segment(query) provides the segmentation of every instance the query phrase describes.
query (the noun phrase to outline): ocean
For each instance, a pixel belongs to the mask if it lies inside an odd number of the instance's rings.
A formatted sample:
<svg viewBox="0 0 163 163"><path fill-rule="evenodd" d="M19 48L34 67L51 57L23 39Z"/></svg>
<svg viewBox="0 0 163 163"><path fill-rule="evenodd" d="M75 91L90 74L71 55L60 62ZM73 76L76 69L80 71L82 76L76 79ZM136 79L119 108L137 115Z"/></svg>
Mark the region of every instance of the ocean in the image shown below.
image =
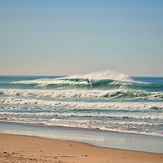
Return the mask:
<svg viewBox="0 0 163 163"><path fill-rule="evenodd" d="M0 76L0 121L5 122L20 123L34 125L39 124L46 126L56 126L77 128L107 131L111 131L125 133L133 133L146 135L163 136L163 77L135 77L109 71L105 71L101 72L95 72L83 75L61 76Z"/></svg>

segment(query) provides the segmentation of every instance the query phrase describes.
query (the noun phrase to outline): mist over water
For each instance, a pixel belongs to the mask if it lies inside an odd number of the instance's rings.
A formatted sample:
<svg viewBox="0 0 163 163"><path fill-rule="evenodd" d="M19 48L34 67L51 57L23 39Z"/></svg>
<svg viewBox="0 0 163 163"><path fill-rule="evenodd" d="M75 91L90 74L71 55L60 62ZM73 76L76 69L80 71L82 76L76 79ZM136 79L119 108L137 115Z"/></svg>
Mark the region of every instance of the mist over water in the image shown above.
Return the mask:
<svg viewBox="0 0 163 163"><path fill-rule="evenodd" d="M101 72L95 72L83 75L75 75L64 77L52 76L54 77L36 77L26 76L22 77L12 76L0 76L0 120L5 121L25 123L32 123L59 126L66 126L73 127L98 129L112 131L137 133L140 134L154 135L163 136L163 77L130 77L124 74L111 71L103 71Z"/></svg>

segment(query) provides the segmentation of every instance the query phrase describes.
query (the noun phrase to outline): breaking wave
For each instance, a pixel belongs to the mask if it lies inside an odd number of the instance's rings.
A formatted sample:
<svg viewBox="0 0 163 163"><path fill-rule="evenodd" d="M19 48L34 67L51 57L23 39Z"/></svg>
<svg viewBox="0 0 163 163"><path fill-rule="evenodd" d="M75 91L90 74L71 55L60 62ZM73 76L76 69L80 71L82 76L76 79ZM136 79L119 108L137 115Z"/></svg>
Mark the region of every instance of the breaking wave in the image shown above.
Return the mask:
<svg viewBox="0 0 163 163"><path fill-rule="evenodd" d="M163 85L161 84L156 84L141 82L135 81L130 77L124 74L118 73L111 71L103 71L101 72L95 72L84 75L75 75L66 77L56 78L47 78L31 80L27 80L14 82L10 83L10 85L14 85L17 88L26 87L24 88L31 89L41 89L39 88L48 89L76 89L80 88L91 89L128 89L145 90L149 89L153 91L163 90Z"/></svg>
<svg viewBox="0 0 163 163"><path fill-rule="evenodd" d="M31 90L11 89L0 89L0 95L7 96L17 97L38 98L49 98L53 99L57 98L62 99L81 99L79 100L85 99L89 100L90 99L98 100L99 99L107 100L111 99L118 100L147 100L154 101L154 100L158 101L162 101L163 99L163 92L148 92L140 90L125 90L121 89L115 90L97 90L99 89L87 90L74 89L70 90Z"/></svg>

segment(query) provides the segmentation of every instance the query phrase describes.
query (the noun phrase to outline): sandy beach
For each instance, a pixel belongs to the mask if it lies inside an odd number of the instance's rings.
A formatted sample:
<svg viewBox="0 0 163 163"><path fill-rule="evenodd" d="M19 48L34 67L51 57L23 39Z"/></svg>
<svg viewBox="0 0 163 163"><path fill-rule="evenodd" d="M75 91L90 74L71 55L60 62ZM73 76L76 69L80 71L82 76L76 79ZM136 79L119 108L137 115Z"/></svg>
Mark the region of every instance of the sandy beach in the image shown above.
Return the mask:
<svg viewBox="0 0 163 163"><path fill-rule="evenodd" d="M162 163L163 159L163 154L159 154L146 152L131 151L106 148L99 147L81 143L73 142L69 141L57 140L42 138L26 136L22 136L6 134L0 134L0 162L7 163L34 162L43 162L66 163L130 163L128 162L137 163Z"/></svg>

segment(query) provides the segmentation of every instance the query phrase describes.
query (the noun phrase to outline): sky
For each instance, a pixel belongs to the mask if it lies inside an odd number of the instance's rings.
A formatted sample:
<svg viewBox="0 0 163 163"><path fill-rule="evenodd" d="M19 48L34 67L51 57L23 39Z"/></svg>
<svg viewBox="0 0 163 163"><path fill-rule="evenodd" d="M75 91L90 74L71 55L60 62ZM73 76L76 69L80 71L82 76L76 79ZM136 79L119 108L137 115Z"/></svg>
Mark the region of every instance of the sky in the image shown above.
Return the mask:
<svg viewBox="0 0 163 163"><path fill-rule="evenodd" d="M130 75L141 76L163 76L163 0L30 0L26 1L18 0L0 0L0 75L62 75L83 74L95 71L108 70L112 70Z"/></svg>

